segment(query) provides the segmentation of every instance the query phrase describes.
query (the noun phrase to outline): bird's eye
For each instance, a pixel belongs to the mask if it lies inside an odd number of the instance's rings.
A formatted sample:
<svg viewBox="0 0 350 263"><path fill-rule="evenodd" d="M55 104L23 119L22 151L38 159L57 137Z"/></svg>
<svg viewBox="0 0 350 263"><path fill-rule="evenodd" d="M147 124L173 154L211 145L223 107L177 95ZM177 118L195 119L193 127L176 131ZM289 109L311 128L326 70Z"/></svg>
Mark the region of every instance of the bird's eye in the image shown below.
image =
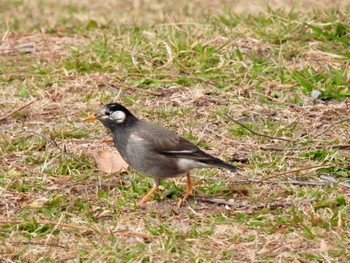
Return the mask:
<svg viewBox="0 0 350 263"><path fill-rule="evenodd" d="M107 112L106 110L105 115L109 116L111 114L108 110Z"/></svg>

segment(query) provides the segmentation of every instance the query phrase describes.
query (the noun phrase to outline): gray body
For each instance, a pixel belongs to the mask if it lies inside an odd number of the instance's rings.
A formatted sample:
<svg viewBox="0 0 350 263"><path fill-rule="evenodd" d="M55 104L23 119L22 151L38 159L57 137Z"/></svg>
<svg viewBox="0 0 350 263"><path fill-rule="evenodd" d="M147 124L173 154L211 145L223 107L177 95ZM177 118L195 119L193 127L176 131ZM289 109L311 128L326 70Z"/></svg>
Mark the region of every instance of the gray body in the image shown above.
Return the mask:
<svg viewBox="0 0 350 263"><path fill-rule="evenodd" d="M130 133L128 134L117 129L113 134L113 139L116 147L123 158L132 168L143 174L160 179L185 175L190 170L196 168L201 168L210 166L210 165L186 158L185 155L192 154L200 151L200 149L196 146L183 139L176 134L164 128L154 124L142 121L140 121L130 129ZM182 144L182 149L177 151L174 146L178 145L181 140ZM181 158L181 153L184 155Z"/></svg>
<svg viewBox="0 0 350 263"><path fill-rule="evenodd" d="M195 168L214 167L219 167L235 171L236 167L206 153L201 150L195 145L173 132L155 124L139 120L124 107L119 104L114 103L103 106L97 111L97 117L105 127L111 130L115 146L125 161L134 169L141 173L154 178L157 185L159 184L159 179L174 177L185 175L191 170Z"/></svg>

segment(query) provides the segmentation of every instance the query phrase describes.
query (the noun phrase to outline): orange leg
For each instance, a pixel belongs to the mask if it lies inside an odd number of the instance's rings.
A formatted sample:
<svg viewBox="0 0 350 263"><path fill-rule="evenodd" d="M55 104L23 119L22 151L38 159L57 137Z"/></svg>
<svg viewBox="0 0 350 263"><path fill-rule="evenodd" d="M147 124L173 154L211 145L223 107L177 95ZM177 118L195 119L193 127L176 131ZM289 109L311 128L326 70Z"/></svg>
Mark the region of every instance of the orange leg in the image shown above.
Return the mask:
<svg viewBox="0 0 350 263"><path fill-rule="evenodd" d="M159 183L160 183L158 179L155 179L155 182L151 190L143 197L141 201L137 202L136 205L139 206L147 202L147 201L152 194L158 189L159 185Z"/></svg>
<svg viewBox="0 0 350 263"><path fill-rule="evenodd" d="M180 205L187 200L188 196L192 193L193 189L193 186L191 178L189 172L187 175L187 187L188 185L186 193L182 199L178 202L177 206L178 208L182 206Z"/></svg>

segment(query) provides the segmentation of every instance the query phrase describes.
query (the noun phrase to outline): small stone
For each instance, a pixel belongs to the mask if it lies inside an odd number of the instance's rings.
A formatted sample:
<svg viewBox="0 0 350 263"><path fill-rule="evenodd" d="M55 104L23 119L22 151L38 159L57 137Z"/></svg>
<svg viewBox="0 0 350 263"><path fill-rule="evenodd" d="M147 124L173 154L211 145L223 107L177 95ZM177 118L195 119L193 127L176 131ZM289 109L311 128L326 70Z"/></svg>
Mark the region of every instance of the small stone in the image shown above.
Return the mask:
<svg viewBox="0 0 350 263"><path fill-rule="evenodd" d="M317 99L321 98L322 94L319 90L313 90L311 93L311 97L315 99Z"/></svg>

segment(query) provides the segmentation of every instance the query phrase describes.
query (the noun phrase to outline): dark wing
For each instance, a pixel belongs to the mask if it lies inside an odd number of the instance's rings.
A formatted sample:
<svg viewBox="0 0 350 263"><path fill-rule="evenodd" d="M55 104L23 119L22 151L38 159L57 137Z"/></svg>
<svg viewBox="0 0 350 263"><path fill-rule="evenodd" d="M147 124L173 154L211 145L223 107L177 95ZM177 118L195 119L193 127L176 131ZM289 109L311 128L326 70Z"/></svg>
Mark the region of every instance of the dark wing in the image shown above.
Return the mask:
<svg viewBox="0 0 350 263"><path fill-rule="evenodd" d="M145 122L141 122L133 131L130 136L130 140L143 140L147 145L148 149L159 153L163 153L174 154L181 153L189 155L201 150L198 147L185 139L179 136L175 133L160 126L151 123Z"/></svg>
<svg viewBox="0 0 350 263"><path fill-rule="evenodd" d="M187 140L179 136L175 133L160 126L150 123L142 121L133 131L130 136L129 143L136 144L143 144L150 151L167 156L174 158L184 158L194 160L208 165L221 167L227 169L234 171L235 167L217 158L210 155L199 149L198 147Z"/></svg>
<svg viewBox="0 0 350 263"><path fill-rule="evenodd" d="M149 149L158 153L166 155L170 157L178 158L182 158L195 159L199 161L206 160L213 158L211 155L207 154L201 150L195 145L175 133L160 126L150 123L146 122L142 122L141 128L133 131L130 137L131 141L132 139L138 140L143 139L145 144L147 144Z"/></svg>

